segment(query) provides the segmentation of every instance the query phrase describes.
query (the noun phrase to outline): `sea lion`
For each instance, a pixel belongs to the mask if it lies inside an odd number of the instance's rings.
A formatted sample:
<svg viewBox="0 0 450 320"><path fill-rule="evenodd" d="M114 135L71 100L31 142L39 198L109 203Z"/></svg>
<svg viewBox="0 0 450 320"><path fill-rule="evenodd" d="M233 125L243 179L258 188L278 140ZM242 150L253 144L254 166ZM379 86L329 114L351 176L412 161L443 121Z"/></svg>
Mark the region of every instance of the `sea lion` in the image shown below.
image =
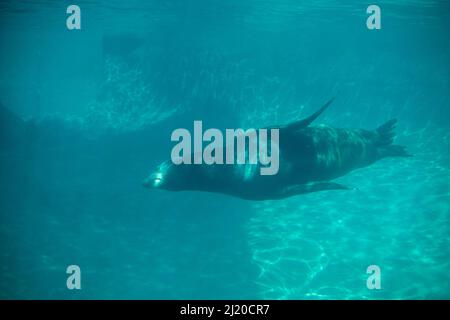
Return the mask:
<svg viewBox="0 0 450 320"><path fill-rule="evenodd" d="M393 119L388 121L374 130L334 128L322 125L314 127L309 125L335 100L331 99L315 113L305 119L281 126L272 126L268 128L279 128L279 172L275 175L258 175L260 164L205 165L207 164L175 165L169 160L159 165L156 170L145 179L143 185L147 187L177 191L194 190L226 194L249 200L263 200L280 199L299 194L325 190L348 189L346 186L330 181L355 169L365 167L385 157L410 157L403 146L393 144L394 131L397 120Z"/></svg>

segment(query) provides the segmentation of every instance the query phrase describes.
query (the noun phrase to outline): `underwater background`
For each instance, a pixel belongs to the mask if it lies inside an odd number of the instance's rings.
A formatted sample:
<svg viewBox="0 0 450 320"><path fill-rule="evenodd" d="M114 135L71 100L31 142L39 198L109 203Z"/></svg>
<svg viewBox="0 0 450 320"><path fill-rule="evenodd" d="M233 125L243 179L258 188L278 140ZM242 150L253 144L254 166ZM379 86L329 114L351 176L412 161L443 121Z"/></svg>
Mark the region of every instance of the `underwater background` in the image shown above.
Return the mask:
<svg viewBox="0 0 450 320"><path fill-rule="evenodd" d="M450 36L450 3L446 1L337 1L257 0L75 1L81 9L81 30L66 29L68 1L0 1L0 135L0 299L437 299L450 299ZM220 194L150 190L141 187L142 180L158 164L170 157L170 133L177 128L192 128L193 120L202 120L205 127L225 128L256 127L289 122L310 115L333 96L337 99L314 124L372 129L392 118L398 118L396 143L405 145L413 158L387 158L335 180L354 190L317 192L276 201L247 201ZM373 3L381 8L381 30L368 30L366 8ZM82 290L68 290L66 268L74 264L80 266ZM381 290L369 290L366 285L368 265L381 267Z"/></svg>

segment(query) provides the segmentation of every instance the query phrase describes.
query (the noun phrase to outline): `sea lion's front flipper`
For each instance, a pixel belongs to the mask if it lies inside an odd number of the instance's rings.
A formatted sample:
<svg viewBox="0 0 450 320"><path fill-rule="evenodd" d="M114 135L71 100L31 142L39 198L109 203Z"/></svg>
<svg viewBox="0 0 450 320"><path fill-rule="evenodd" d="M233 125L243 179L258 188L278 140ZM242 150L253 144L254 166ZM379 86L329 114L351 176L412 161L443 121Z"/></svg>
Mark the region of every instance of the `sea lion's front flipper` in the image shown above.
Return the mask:
<svg viewBox="0 0 450 320"><path fill-rule="evenodd" d="M323 181L325 182L313 182L306 184L301 184L297 185L289 186L283 189L281 193L281 198L287 197L295 195L308 193L320 191L331 190L347 190L351 189L344 185L333 182L329 182Z"/></svg>
<svg viewBox="0 0 450 320"><path fill-rule="evenodd" d="M292 131L304 128L308 126L310 124L322 113L323 113L334 100L335 98L333 97L324 105L317 111L313 114L310 116L306 118L292 123L286 126L287 131L288 130L292 130Z"/></svg>

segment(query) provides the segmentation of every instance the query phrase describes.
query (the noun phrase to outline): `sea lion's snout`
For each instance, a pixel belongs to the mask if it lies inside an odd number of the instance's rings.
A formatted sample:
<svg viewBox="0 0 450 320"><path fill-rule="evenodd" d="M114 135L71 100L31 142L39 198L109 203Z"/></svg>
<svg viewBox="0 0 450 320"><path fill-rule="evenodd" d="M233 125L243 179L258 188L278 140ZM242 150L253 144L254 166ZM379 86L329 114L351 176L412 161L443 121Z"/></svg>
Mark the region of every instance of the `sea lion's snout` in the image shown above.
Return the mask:
<svg viewBox="0 0 450 320"><path fill-rule="evenodd" d="M163 181L163 176L161 172L155 172L151 174L144 180L142 184L144 187L151 188L156 188L160 187Z"/></svg>

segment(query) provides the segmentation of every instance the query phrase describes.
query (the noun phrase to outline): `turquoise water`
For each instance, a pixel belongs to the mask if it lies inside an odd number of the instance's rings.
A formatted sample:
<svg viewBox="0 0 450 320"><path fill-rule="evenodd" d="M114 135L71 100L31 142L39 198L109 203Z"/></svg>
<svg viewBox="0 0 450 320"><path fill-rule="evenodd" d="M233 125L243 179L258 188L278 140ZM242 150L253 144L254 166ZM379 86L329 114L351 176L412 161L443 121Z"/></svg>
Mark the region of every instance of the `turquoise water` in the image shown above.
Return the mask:
<svg viewBox="0 0 450 320"><path fill-rule="evenodd" d="M276 0L220 1L77 1L81 9L81 30L66 30L67 3L59 1L0 1L0 102L13 114L1 113L0 190L0 298L87 299L408 299L450 298L450 37L450 3L443 1L310 1ZM144 189L140 184L150 170L170 156L172 130L181 127L191 128L193 120L202 119L205 126L221 128L255 127L288 122L309 115L334 95L337 99L316 122L336 127L375 128L391 118L398 118L396 143L407 146L412 158L389 158L336 179L353 190L312 193L276 201L247 201L223 195L197 192L174 192ZM366 29L366 7L372 3L381 6L381 30ZM66 289L66 267L74 264L80 266L82 290ZM376 264L381 268L381 290L368 290L366 267Z"/></svg>

